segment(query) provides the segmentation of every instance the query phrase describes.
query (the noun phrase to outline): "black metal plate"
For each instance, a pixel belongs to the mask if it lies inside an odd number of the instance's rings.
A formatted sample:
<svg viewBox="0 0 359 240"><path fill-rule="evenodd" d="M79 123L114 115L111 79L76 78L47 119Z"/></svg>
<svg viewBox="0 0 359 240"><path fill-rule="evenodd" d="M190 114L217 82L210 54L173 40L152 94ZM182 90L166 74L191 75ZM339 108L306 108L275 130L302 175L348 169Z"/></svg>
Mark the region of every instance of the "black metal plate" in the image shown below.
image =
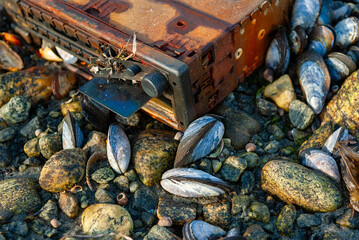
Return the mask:
<svg viewBox="0 0 359 240"><path fill-rule="evenodd" d="M147 95L139 84L135 84L117 79L110 79L95 77L94 78L80 87L81 92L94 100L107 108L124 117L128 117L138 110L146 103L152 98Z"/></svg>

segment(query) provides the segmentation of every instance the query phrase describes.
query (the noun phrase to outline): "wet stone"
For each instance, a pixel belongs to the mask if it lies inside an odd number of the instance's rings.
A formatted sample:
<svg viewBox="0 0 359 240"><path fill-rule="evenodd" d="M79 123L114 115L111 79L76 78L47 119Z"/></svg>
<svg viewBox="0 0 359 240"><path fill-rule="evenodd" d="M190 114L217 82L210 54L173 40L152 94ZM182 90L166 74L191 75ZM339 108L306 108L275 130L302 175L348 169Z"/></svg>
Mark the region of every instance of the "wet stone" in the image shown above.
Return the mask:
<svg viewBox="0 0 359 240"><path fill-rule="evenodd" d="M128 177L124 176L125 175L121 175L117 177L113 180L113 184L114 183L116 187L122 191L129 191L129 183L130 185Z"/></svg>
<svg viewBox="0 0 359 240"><path fill-rule="evenodd" d="M56 134L48 134L46 135L41 137L39 141L39 145L41 153L44 157L48 159L54 154L61 150L62 150L62 140L60 135Z"/></svg>
<svg viewBox="0 0 359 240"><path fill-rule="evenodd" d="M335 223L343 227L345 227L353 229L359 229L359 212L358 214L355 210L354 215L354 217L351 209L347 209L344 213L344 214L338 217L335 221Z"/></svg>
<svg viewBox="0 0 359 240"><path fill-rule="evenodd" d="M28 166L34 166L32 167L40 166L41 164L41 162L39 161L40 160L34 157L30 157L28 158L22 163Z"/></svg>
<svg viewBox="0 0 359 240"><path fill-rule="evenodd" d="M152 227L149 232L145 237L144 240L164 240L162 239L171 240L177 240L177 239L174 235L173 237L173 233L166 228L164 227L158 226L160 225L156 225Z"/></svg>
<svg viewBox="0 0 359 240"><path fill-rule="evenodd" d="M249 206L250 211L248 214L249 216L257 221L268 223L270 219L270 213L268 208L267 205L263 204L259 202L254 202Z"/></svg>
<svg viewBox="0 0 359 240"><path fill-rule="evenodd" d="M336 233L332 232L328 232L323 235L323 240L343 240L345 239Z"/></svg>
<svg viewBox="0 0 359 240"><path fill-rule="evenodd" d="M279 150L280 146L280 143L276 140L272 140L274 141L270 141L266 147L264 148L265 152L271 154L275 153Z"/></svg>
<svg viewBox="0 0 359 240"><path fill-rule="evenodd" d="M255 153L251 152L247 152L247 153L242 154L238 157L245 159L247 163L247 168L249 169L253 169L259 166L260 165L260 161L259 156Z"/></svg>
<svg viewBox="0 0 359 240"><path fill-rule="evenodd" d="M181 202L175 202L172 200L168 198L160 198L159 201L157 211L157 217L160 219L167 217L171 219L172 220L174 224L183 225L188 222L195 220L196 216L196 205L192 204L189 204Z"/></svg>
<svg viewBox="0 0 359 240"><path fill-rule="evenodd" d="M274 104L273 103L261 98L258 98L256 102L256 106L260 114L266 116L275 116L277 113L278 109L276 105Z"/></svg>
<svg viewBox="0 0 359 240"><path fill-rule="evenodd" d="M293 230L296 217L296 209L294 205L292 204L288 204L283 207L277 219L276 224L277 229L280 234L288 237L293 235L294 234Z"/></svg>
<svg viewBox="0 0 359 240"><path fill-rule="evenodd" d="M58 199L60 209L70 218L75 218L78 216L79 212L79 206L77 197L72 193L70 192L61 192L63 193L60 193L59 201Z"/></svg>
<svg viewBox="0 0 359 240"><path fill-rule="evenodd" d="M247 195L239 195L235 194L232 199L232 215L235 215L240 214L243 212L247 211L251 203L250 197Z"/></svg>
<svg viewBox="0 0 359 240"><path fill-rule="evenodd" d="M247 168L247 163L245 159L233 156L230 156L225 160L221 169L220 172L223 179L224 180L233 182L237 182L239 179L244 170Z"/></svg>
<svg viewBox="0 0 359 240"><path fill-rule="evenodd" d="M213 160L212 163L212 169L213 173L217 173L221 168L222 166L222 162L218 160Z"/></svg>
<svg viewBox="0 0 359 240"><path fill-rule="evenodd" d="M129 189L131 193L135 193L138 189L140 187L140 183L136 181L137 182L131 182L129 186Z"/></svg>
<svg viewBox="0 0 359 240"><path fill-rule="evenodd" d="M156 217L152 214L148 212L143 212L141 215L141 219L145 225L146 224L148 226L152 226L154 222L156 219Z"/></svg>
<svg viewBox="0 0 359 240"><path fill-rule="evenodd" d="M7 123L14 124L19 123L25 121L28 117L31 106L31 102L30 102L29 98L28 98L24 96L18 96L11 98L9 102L4 105L0 108L0 117L6 121Z"/></svg>
<svg viewBox="0 0 359 240"><path fill-rule="evenodd" d="M18 129L11 127L7 127L9 128L2 129L0 132L0 143L2 143L7 142L11 140L16 136L17 130Z"/></svg>
<svg viewBox="0 0 359 240"><path fill-rule="evenodd" d="M61 115L61 113L56 111L50 111L48 115L50 117L55 119L60 117Z"/></svg>
<svg viewBox="0 0 359 240"><path fill-rule="evenodd" d="M41 155L41 152L39 144L39 140L38 138L34 138L25 143L24 147L24 151L28 157L37 157Z"/></svg>
<svg viewBox="0 0 359 240"><path fill-rule="evenodd" d="M19 235L23 237L27 236L29 232L29 228L26 222L24 221L15 221L10 223L9 230L13 233Z"/></svg>
<svg viewBox="0 0 359 240"><path fill-rule="evenodd" d="M212 174L213 170L212 172L212 161L206 158L205 158L198 164L198 168L201 170L210 174Z"/></svg>
<svg viewBox="0 0 359 240"><path fill-rule="evenodd" d="M274 136L274 139L278 141L282 140L285 136L281 128L274 124L267 126L267 130L270 134Z"/></svg>
<svg viewBox="0 0 359 240"><path fill-rule="evenodd" d="M107 153L106 146L107 135L101 132L96 131L92 131L89 135L89 139L83 148L84 151L86 151L87 155L90 156L95 152L98 151L100 151L106 154Z"/></svg>
<svg viewBox="0 0 359 240"><path fill-rule="evenodd" d="M132 169L124 173L124 177L125 176L128 178L130 182L134 182L135 181L137 176L136 172Z"/></svg>
<svg viewBox="0 0 359 240"><path fill-rule="evenodd" d="M150 211L156 208L157 207L158 197L154 188L152 187L140 187L135 193L134 195L133 208L138 210L139 211Z"/></svg>
<svg viewBox="0 0 359 240"><path fill-rule="evenodd" d="M43 235L47 228L48 227L44 221L39 219L36 219L32 221L31 226L31 230L37 234L39 235Z"/></svg>
<svg viewBox="0 0 359 240"><path fill-rule="evenodd" d="M244 171L244 172L241 177L240 182L240 186L241 194L250 194L253 190L255 182L254 176L252 172L250 171Z"/></svg>
<svg viewBox="0 0 359 240"><path fill-rule="evenodd" d="M1 225L10 221L10 220L14 215L11 211L7 210L3 210L1 211L0 212L0 225Z"/></svg>
<svg viewBox="0 0 359 240"><path fill-rule="evenodd" d="M245 239L252 240L265 240L269 238L269 235L265 232L261 226L257 224L252 224L254 225L249 226L244 233L243 236L247 238Z"/></svg>
<svg viewBox="0 0 359 240"><path fill-rule="evenodd" d="M69 111L73 113L80 113L81 111L81 106L80 101L72 101L70 102L66 102L68 103L61 104L61 112L63 116L65 116L67 112L68 111Z"/></svg>
<svg viewBox="0 0 359 240"><path fill-rule="evenodd" d="M114 199L115 197L113 193L109 190L108 191L109 185L107 184L103 184L99 186L95 193L95 200L100 203L115 203Z"/></svg>
<svg viewBox="0 0 359 240"><path fill-rule="evenodd" d="M230 226L232 217L231 214L231 207L229 202L225 200L220 201L208 204L203 206L203 211L204 221L205 221L213 225L226 229Z"/></svg>
<svg viewBox="0 0 359 240"><path fill-rule="evenodd" d="M10 165L12 161L12 158L7 145L0 143L0 167L3 168L4 168Z"/></svg>
<svg viewBox="0 0 359 240"><path fill-rule="evenodd" d="M314 214L300 214L297 219L297 223L298 227L303 228L309 228L313 227L318 226L322 223L320 217Z"/></svg>
<svg viewBox="0 0 359 240"><path fill-rule="evenodd" d="M117 114L115 118L118 122L124 125L129 126L135 127L136 126L140 123L140 113L136 112L128 117L122 117L122 116Z"/></svg>
<svg viewBox="0 0 359 240"><path fill-rule="evenodd" d="M95 181L100 184L107 183L114 179L115 178L115 174L113 170L112 169L108 167L103 167L105 168L100 168L95 171L91 176L91 178Z"/></svg>
<svg viewBox="0 0 359 240"><path fill-rule="evenodd" d="M295 100L290 103L289 110L289 117L292 124L297 128L302 130L306 128L311 124L314 119L315 115L313 111L309 106L302 102L298 100Z"/></svg>
<svg viewBox="0 0 359 240"><path fill-rule="evenodd" d="M38 129L42 129L42 125L40 121L39 117L36 116L27 123L20 131L21 135L22 135L28 139L31 139L36 137L35 132Z"/></svg>
<svg viewBox="0 0 359 240"><path fill-rule="evenodd" d="M39 215L40 217L49 222L53 219L56 218L57 218L58 210L57 203L52 200L48 200L45 205L44 205L40 214Z"/></svg>

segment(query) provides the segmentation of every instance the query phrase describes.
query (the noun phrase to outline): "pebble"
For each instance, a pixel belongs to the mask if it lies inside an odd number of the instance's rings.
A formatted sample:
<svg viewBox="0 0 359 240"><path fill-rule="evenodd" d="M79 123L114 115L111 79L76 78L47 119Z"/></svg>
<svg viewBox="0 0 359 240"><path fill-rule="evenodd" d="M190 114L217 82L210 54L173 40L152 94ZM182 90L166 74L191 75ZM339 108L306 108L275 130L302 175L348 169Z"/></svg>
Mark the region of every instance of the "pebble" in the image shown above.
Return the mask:
<svg viewBox="0 0 359 240"><path fill-rule="evenodd" d="M204 205L203 208L203 213L204 221L213 225L226 229L230 226L232 218L231 213L231 206L229 202L225 200L221 200L216 202Z"/></svg>
<svg viewBox="0 0 359 240"><path fill-rule="evenodd" d="M235 194L232 199L232 214L233 216L239 214L240 214L247 211L247 210L251 204L252 201L248 195L239 195Z"/></svg>
<svg viewBox="0 0 359 240"><path fill-rule="evenodd" d="M134 113L128 117L123 117L117 113L115 118L116 120L116 121L124 125L134 127L138 126L139 122L140 124L141 117L141 113L137 112Z"/></svg>
<svg viewBox="0 0 359 240"><path fill-rule="evenodd" d="M59 201L58 199L59 206L62 211L66 215L70 218L76 218L79 214L79 206L77 197L72 193L70 192L61 192L60 194Z"/></svg>
<svg viewBox="0 0 359 240"><path fill-rule="evenodd" d="M249 143L245 145L245 150L248 152L255 152L257 147L256 146L254 143Z"/></svg>
<svg viewBox="0 0 359 240"><path fill-rule="evenodd" d="M101 184L98 188L95 193L95 200L100 203L115 203L114 198L115 200L115 197L113 193L109 190L109 185L107 184Z"/></svg>
<svg viewBox="0 0 359 240"><path fill-rule="evenodd" d="M275 140L279 141L283 139L285 136L283 132L280 127L279 127L275 124L270 124L272 125L268 125L266 129L267 129L268 133L270 133L275 139Z"/></svg>
<svg viewBox="0 0 359 240"><path fill-rule="evenodd" d="M35 132L37 129L41 129L41 127L42 125L40 120L39 117L35 116L37 117L32 118L26 125L22 127L20 131L21 135L22 135L28 139L31 139L36 137Z"/></svg>
<svg viewBox="0 0 359 240"><path fill-rule="evenodd" d="M115 178L115 174L113 170L112 169L108 167L103 167L105 168L100 168L95 171L91 176L92 179L96 182L100 184L107 183L111 181Z"/></svg>
<svg viewBox="0 0 359 240"><path fill-rule="evenodd" d="M2 129L0 132L0 143L2 143L7 142L11 140L16 136L17 130L18 129L11 127L7 127L9 128Z"/></svg>
<svg viewBox="0 0 359 240"><path fill-rule="evenodd" d="M278 231L281 235L289 237L293 235L294 234L293 230L296 217L296 209L294 205L292 204L286 204L282 209L278 217L276 222L276 226Z"/></svg>
<svg viewBox="0 0 359 240"><path fill-rule="evenodd" d="M57 218L58 212L58 208L56 202L50 199L46 203L42 208L42 210L40 214L38 215L42 218L47 221L51 221L51 219Z"/></svg>
<svg viewBox="0 0 359 240"><path fill-rule="evenodd" d="M85 171L86 154L83 150L78 148L68 149L62 150L53 155L45 164L42 169L40 174L39 183L42 188L47 191L54 192L61 192L70 189L84 177Z"/></svg>
<svg viewBox="0 0 359 240"><path fill-rule="evenodd" d="M222 166L222 162L218 160L212 160L212 169L213 173L217 173L221 168Z"/></svg>
<svg viewBox="0 0 359 240"><path fill-rule="evenodd" d="M261 185L262 189L290 204L291 203L295 204L313 212L327 212L334 211L342 205L343 200L341 192L331 180L323 175L318 173L299 164L291 162L279 160L274 160L265 164L261 173Z"/></svg>
<svg viewBox="0 0 359 240"><path fill-rule="evenodd" d="M131 182L129 186L129 189L131 193L135 193L139 187L141 185L137 182Z"/></svg>
<svg viewBox="0 0 359 240"><path fill-rule="evenodd" d="M41 152L39 144L39 139L37 138L33 138L25 143L24 147L24 151L28 157L39 157L41 154Z"/></svg>
<svg viewBox="0 0 359 240"><path fill-rule="evenodd" d="M270 213L268 208L265 204L255 201L249 207L250 210L248 214L249 216L257 221L268 223L270 219Z"/></svg>
<svg viewBox="0 0 359 240"><path fill-rule="evenodd" d="M278 79L271 83L271 84L267 85L263 92L264 96L271 99L275 102L278 107L286 111L287 113L289 110L289 106L292 101L296 99L296 96L294 88L292 84L291 77L290 79L289 75L285 74Z"/></svg>
<svg viewBox="0 0 359 240"><path fill-rule="evenodd" d="M50 111L48 115L50 117L55 119L60 117L61 115L61 113L56 111Z"/></svg>
<svg viewBox="0 0 359 240"><path fill-rule="evenodd" d="M338 217L335 221L335 223L343 227L345 227L353 229L359 229L359 214L356 212L354 212L354 216L352 210L353 209L347 209L344 213L344 214Z"/></svg>
<svg viewBox="0 0 359 240"><path fill-rule="evenodd" d="M62 225L60 221L56 219L52 219L50 222L51 226L56 229Z"/></svg>
<svg viewBox="0 0 359 240"><path fill-rule="evenodd" d="M62 140L60 135L56 134L49 134L42 136L39 140L39 145L41 153L46 159L48 159L54 154L61 150L62 150Z"/></svg>
<svg viewBox="0 0 359 240"><path fill-rule="evenodd" d="M247 168L251 170L257 168L260 164L260 159L258 155L256 153L252 152L246 152L248 153L244 153L240 155L239 156L239 157L245 159L245 160L247 163Z"/></svg>
<svg viewBox="0 0 359 240"><path fill-rule="evenodd" d="M148 226L152 226L154 222L156 219L156 217L152 214L148 212L143 212L141 215L141 219L145 225L146 224Z"/></svg>
<svg viewBox="0 0 359 240"><path fill-rule="evenodd" d="M23 172L29 167L27 165L23 164L21 165L20 165L18 169L20 173L21 172Z"/></svg>
<svg viewBox="0 0 359 240"><path fill-rule="evenodd" d="M171 240L177 240L179 239L175 237L173 233L166 228L158 225L156 225L152 227L147 235L145 236L144 240L164 240L162 239Z"/></svg>
<svg viewBox="0 0 359 240"><path fill-rule="evenodd" d="M86 195L82 195L80 201L80 207L84 209L84 208L88 207L89 203L89 200L87 196Z"/></svg>
<svg viewBox="0 0 359 240"><path fill-rule="evenodd" d="M157 212L157 216L159 219L166 218L170 218L173 222L174 224L183 225L186 223L196 219L196 205L192 204L189 204L181 202L174 202L172 199L168 198L160 198L158 204Z"/></svg>
<svg viewBox="0 0 359 240"><path fill-rule="evenodd" d="M332 232L328 232L324 234L323 239L324 240L343 240L345 239L336 233Z"/></svg>
<svg viewBox="0 0 359 240"><path fill-rule="evenodd" d="M30 111L31 105L30 99L24 96L17 96L12 98L11 98L9 102L4 105L0 108L0 117L10 124L16 124L24 121L27 120Z"/></svg>
<svg viewBox="0 0 359 240"><path fill-rule="evenodd" d="M34 157L30 157L28 158L22 163L28 166L37 167L35 166L40 166L41 164L41 162L39 161L40 160Z"/></svg>
<svg viewBox="0 0 359 240"><path fill-rule="evenodd" d="M214 173L213 172L212 167L212 161L210 159L204 158L199 162L198 167L199 169L210 174Z"/></svg>
<svg viewBox="0 0 359 240"><path fill-rule="evenodd" d="M249 226L244 233L243 236L244 237L248 240L265 240L269 238L269 235L265 232L261 226L257 224L252 224L254 225Z"/></svg>
<svg viewBox="0 0 359 240"><path fill-rule="evenodd" d="M4 210L0 211L0 225L1 225L10 221L10 219L14 216L13 212L12 212L8 210Z"/></svg>
<svg viewBox="0 0 359 240"><path fill-rule="evenodd" d="M133 221L130 215L125 208L114 204L95 204L91 205L84 210L81 216L81 222L84 234L90 234L94 235L99 233L108 232L115 232L118 234L115 238L120 240L120 235L130 236L130 234L133 230Z"/></svg>
<svg viewBox="0 0 359 240"><path fill-rule="evenodd" d="M298 227L303 228L310 228L312 227L319 226L322 222L319 216L314 214L300 214L297 219L297 223Z"/></svg>
<svg viewBox="0 0 359 240"><path fill-rule="evenodd" d="M39 219L34 219L32 222L31 226L31 230L35 233L39 235L43 235L47 229L47 228L51 228L52 227L48 227L44 221Z"/></svg>
<svg viewBox="0 0 359 240"><path fill-rule="evenodd" d="M225 160L221 169L220 172L223 179L224 180L232 182L237 182L239 179L241 175L247 167L247 163L245 159L234 156L230 156Z"/></svg>
<svg viewBox="0 0 359 240"><path fill-rule="evenodd" d="M155 190L151 187L141 187L134 193L133 208L139 211L146 211L148 212L152 210L156 209L158 201L158 195L157 195Z"/></svg>
<svg viewBox="0 0 359 240"><path fill-rule="evenodd" d="M139 219L138 219L134 221L134 228L137 229L142 228L144 226L143 222Z"/></svg>
<svg viewBox="0 0 359 240"><path fill-rule="evenodd" d="M290 103L289 110L289 118L292 124L299 129L303 130L304 129L308 127L313 121L315 116L315 114L311 108L309 106L302 102L298 100L295 100Z"/></svg>
<svg viewBox="0 0 359 240"><path fill-rule="evenodd" d="M135 181L137 176L136 172L132 169L124 173L124 177L125 176L128 178L130 182L134 182Z"/></svg>
<svg viewBox="0 0 359 240"><path fill-rule="evenodd" d="M10 165L12 161L12 158L7 145L2 143L0 143L0 167L3 168L4 168Z"/></svg>
<svg viewBox="0 0 359 240"><path fill-rule="evenodd" d="M165 217L161 218L158 222L158 225L164 227L171 227L173 224L173 222L171 218L167 217Z"/></svg>
<svg viewBox="0 0 359 240"><path fill-rule="evenodd" d="M30 212L35 212L41 208L42 204L41 199L38 193L38 186L33 179L25 178L14 178L12 179L8 179L0 181L0 212L6 210L12 211L14 214L20 213L24 213L26 214Z"/></svg>
<svg viewBox="0 0 359 240"><path fill-rule="evenodd" d="M259 132L261 128L257 120L251 117L244 112L228 107L223 104L219 104L219 106L215 108L215 113L221 116L225 117L224 126L225 124L225 132L224 137L231 139L232 146L238 149L242 149L249 142L253 135Z"/></svg>
<svg viewBox="0 0 359 240"><path fill-rule="evenodd" d="M81 111L81 106L80 101L70 101L72 102L67 102L63 104L61 104L61 112L63 116L66 116L67 111L69 111L73 113L80 113Z"/></svg>
<svg viewBox="0 0 359 240"><path fill-rule="evenodd" d="M274 141L270 141L264 149L265 152L271 154L276 153L279 149L281 145L279 144L281 143L276 140L272 140Z"/></svg>
<svg viewBox="0 0 359 240"><path fill-rule="evenodd" d="M274 104L273 103L261 98L258 98L256 101L256 106L260 114L266 116L275 116L277 113L278 109L276 105Z"/></svg>
<svg viewBox="0 0 359 240"><path fill-rule="evenodd" d="M14 221L10 223L9 230L13 233L19 235L23 237L27 236L29 232L29 228L26 222L24 221Z"/></svg>
<svg viewBox="0 0 359 240"><path fill-rule="evenodd" d="M90 156L94 153L98 151L100 151L104 153L105 154L107 154L106 145L107 135L101 132L96 131L92 131L89 135L89 139L83 148L84 151L86 151L87 155Z"/></svg>
<svg viewBox="0 0 359 240"><path fill-rule="evenodd" d="M129 185L130 183L128 177L124 176L125 175L121 175L117 177L113 180L113 182L117 188L121 190L122 191L126 192L129 191Z"/></svg>
<svg viewBox="0 0 359 240"><path fill-rule="evenodd" d="M241 177L240 182L240 188L241 194L250 194L253 190L255 182L254 176L252 172L250 171L244 171L244 172Z"/></svg>
<svg viewBox="0 0 359 240"><path fill-rule="evenodd" d="M133 144L133 153L132 158L134 165L134 167L141 182L147 186L151 186L159 182L163 173L167 170L173 167L174 160L177 149L178 143L174 138L175 133L170 131L153 129L149 129L140 133L137 137Z"/></svg>

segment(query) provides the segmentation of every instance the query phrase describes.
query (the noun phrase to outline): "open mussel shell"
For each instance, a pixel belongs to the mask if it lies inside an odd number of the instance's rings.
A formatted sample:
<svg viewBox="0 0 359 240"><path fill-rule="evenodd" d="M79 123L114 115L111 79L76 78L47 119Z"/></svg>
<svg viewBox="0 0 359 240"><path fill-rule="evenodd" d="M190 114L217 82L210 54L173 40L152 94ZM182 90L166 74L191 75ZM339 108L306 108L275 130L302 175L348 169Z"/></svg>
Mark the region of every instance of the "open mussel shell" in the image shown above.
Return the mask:
<svg viewBox="0 0 359 240"><path fill-rule="evenodd" d="M296 0L293 9L291 23L291 29L294 29L296 26L300 26L308 33L312 30L315 25L321 9L322 1L320 0Z"/></svg>
<svg viewBox="0 0 359 240"><path fill-rule="evenodd" d="M24 65L22 60L20 56L14 51L12 49L6 42L2 41L0 41L0 69L3 69L11 71L15 71L20 70L24 68Z"/></svg>
<svg viewBox="0 0 359 240"><path fill-rule="evenodd" d="M307 38L308 38L305 32L302 27L298 26L296 26L290 33L289 38L291 51L296 55L300 54L301 53L306 49L307 45Z"/></svg>
<svg viewBox="0 0 359 240"><path fill-rule="evenodd" d="M86 119L97 128L102 132L106 132L108 128L110 119L110 111L106 108L101 105L87 96L82 94L81 99L81 110Z"/></svg>
<svg viewBox="0 0 359 240"><path fill-rule="evenodd" d="M179 167L183 166L199 159L209 154L217 147L221 140L224 134L224 127L223 123L213 116L209 115L206 115L193 121L185 131L183 136L180 141L176 154L174 166Z"/></svg>
<svg viewBox="0 0 359 240"><path fill-rule="evenodd" d="M312 31L309 36L309 39L308 50L312 50L318 52L322 57L328 53L330 52L334 45L335 44L336 36L334 28L329 25L323 25L319 26L316 26Z"/></svg>
<svg viewBox="0 0 359 240"><path fill-rule="evenodd" d="M162 179L160 183L163 188L170 193L176 195L183 197L207 197L218 196L232 190L230 186L226 182L203 171L191 168L175 168L167 171L162 175Z"/></svg>
<svg viewBox="0 0 359 240"><path fill-rule="evenodd" d="M321 7L320 13L317 20L317 25L323 25L328 24L329 26L332 22L333 6L333 0L324 0L322 4L322 9Z"/></svg>
<svg viewBox="0 0 359 240"><path fill-rule="evenodd" d="M130 143L125 133L122 128L119 124L114 123L110 125L108 132L107 145L107 155L110 165L117 173L121 174L127 171L131 156L131 148Z"/></svg>
<svg viewBox="0 0 359 240"><path fill-rule="evenodd" d="M342 53L338 52L333 52L329 54L325 60L326 64L328 68L331 79L334 82L341 80L345 78L350 75L350 74L356 70L356 65L354 61L348 56Z"/></svg>
<svg viewBox="0 0 359 240"><path fill-rule="evenodd" d="M302 159L302 164L306 166L319 171L323 173L328 176L336 182L339 183L341 178L338 166L336 162L332 156L320 150L314 149L308 149L304 151L303 151L301 155Z"/></svg>
<svg viewBox="0 0 359 240"><path fill-rule="evenodd" d="M266 54L265 62L265 66L266 70L264 72L264 78L271 82L275 79L274 78L282 75L285 73L288 67L290 58L290 50L288 40L284 29L280 28L277 32L270 44Z"/></svg>
<svg viewBox="0 0 359 240"><path fill-rule="evenodd" d="M182 231L184 240L199 240L214 239L218 239L226 234L224 230L219 227L210 224L204 221L198 220L194 220L184 225Z"/></svg>
<svg viewBox="0 0 359 240"><path fill-rule="evenodd" d="M344 19L337 23L334 27L337 37L336 45L340 47L340 48L344 48L355 42L359 39L359 19L355 17L350 17Z"/></svg>
<svg viewBox="0 0 359 240"><path fill-rule="evenodd" d="M67 111L67 113L64 119L62 137L63 149L80 148L81 148L84 142L84 136L82 131L75 119L70 111Z"/></svg>
<svg viewBox="0 0 359 240"><path fill-rule="evenodd" d="M306 98L308 104L313 110L317 115L322 111L325 101L330 85L330 77L329 72L323 59L320 54L314 51L308 51L299 56L298 62L297 69L297 74L303 92Z"/></svg>
<svg viewBox="0 0 359 240"><path fill-rule="evenodd" d="M78 59L74 56L66 51L56 46L55 48L60 57L62 58L64 62L70 64L74 64Z"/></svg>
<svg viewBox="0 0 359 240"><path fill-rule="evenodd" d="M352 59L354 63L355 62L358 67L359 63L359 47L354 45L355 46L351 46L349 50L346 54L347 56L351 58L351 61Z"/></svg>

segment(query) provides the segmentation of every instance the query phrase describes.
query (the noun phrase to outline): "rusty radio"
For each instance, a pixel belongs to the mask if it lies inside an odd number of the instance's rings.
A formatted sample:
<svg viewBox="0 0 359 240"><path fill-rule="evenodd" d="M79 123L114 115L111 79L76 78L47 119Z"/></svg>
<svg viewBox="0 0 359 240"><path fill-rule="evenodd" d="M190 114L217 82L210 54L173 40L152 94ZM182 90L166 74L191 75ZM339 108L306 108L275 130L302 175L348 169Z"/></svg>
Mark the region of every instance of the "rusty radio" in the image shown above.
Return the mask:
<svg viewBox="0 0 359 240"><path fill-rule="evenodd" d="M140 109L157 119L179 130L183 130L196 118L208 112L237 87L238 83L262 64L273 31L281 24L286 23L291 0L115 0L0 0L22 35L40 38L70 53L88 65L95 77L81 87L80 91L91 99L123 117L127 117Z"/></svg>

